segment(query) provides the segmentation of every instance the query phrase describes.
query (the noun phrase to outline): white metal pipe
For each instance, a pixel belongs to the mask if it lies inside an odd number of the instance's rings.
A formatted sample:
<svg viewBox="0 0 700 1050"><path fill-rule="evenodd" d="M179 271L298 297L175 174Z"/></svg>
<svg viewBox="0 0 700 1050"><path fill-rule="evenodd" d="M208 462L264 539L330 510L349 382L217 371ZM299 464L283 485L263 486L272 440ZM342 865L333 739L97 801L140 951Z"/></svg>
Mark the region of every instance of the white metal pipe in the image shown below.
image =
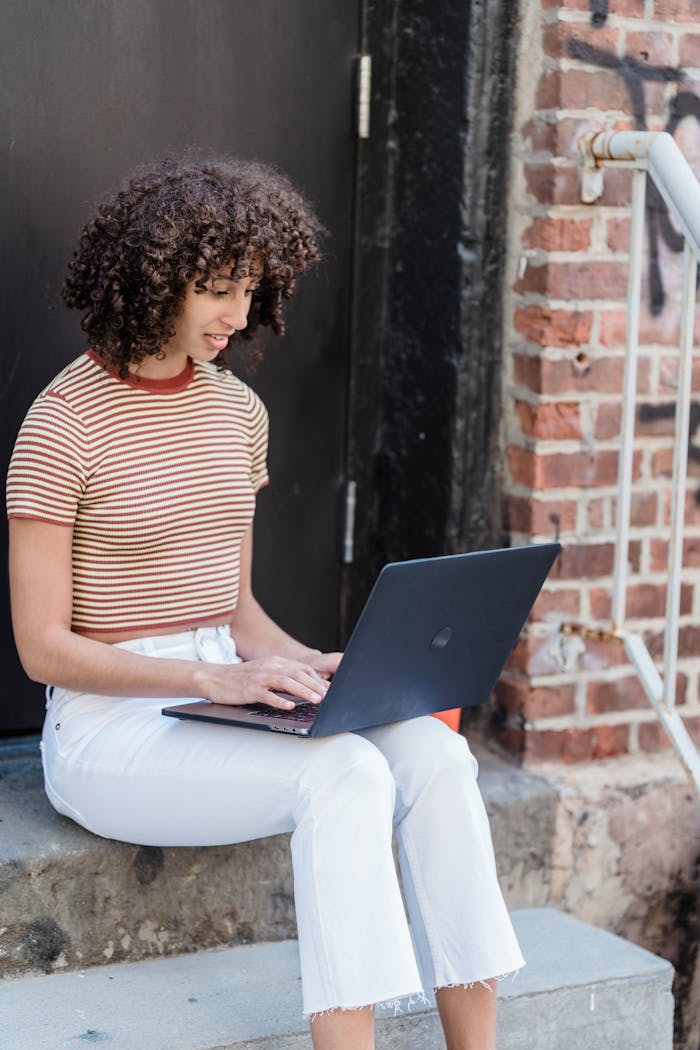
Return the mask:
<svg viewBox="0 0 700 1050"><path fill-rule="evenodd" d="M642 267L646 174L636 170L633 174L631 214L630 251L627 310L626 351L623 391L620 452L619 457L615 560L612 605L612 625L614 631L622 629L625 618L632 474L634 433L635 425L638 347Z"/></svg>
<svg viewBox="0 0 700 1050"><path fill-rule="evenodd" d="M683 559L683 539L690 411L696 294L697 261L686 240L684 247L681 331L675 422L675 440L673 460L671 518L671 536L669 553L664 650L664 702L670 708L675 702L682 563Z"/></svg>
<svg viewBox="0 0 700 1050"><path fill-rule="evenodd" d="M684 235L690 242L696 258L700 258L700 183L674 139L668 132L602 132L595 136L590 145L591 154L599 161L640 161L648 170Z"/></svg>
<svg viewBox="0 0 700 1050"><path fill-rule="evenodd" d="M626 652L696 791L700 794L700 757L675 705L687 464L697 267L700 257L700 184L671 135L664 133L634 132L607 132L582 139L582 199L589 203L598 198L601 191L594 178L597 167L618 166L633 169L632 223L628 296L628 323L619 478L617 534L613 604L613 627L624 641ZM638 340L643 217L644 180L648 171L685 238L681 337L676 414L671 517L671 540L669 553L663 678L659 673L640 635L624 631L632 460L636 396L636 364Z"/></svg>
<svg viewBox="0 0 700 1050"><path fill-rule="evenodd" d="M631 632L624 632L623 637L624 647L630 661L633 665L649 700L657 711L663 700L663 682L655 665L641 636Z"/></svg>
<svg viewBox="0 0 700 1050"><path fill-rule="evenodd" d="M638 634L630 633L624 635L624 643L626 652L637 673L642 685L688 776L697 793L700 794L700 756L675 706L670 708L663 702L663 683L642 638Z"/></svg>

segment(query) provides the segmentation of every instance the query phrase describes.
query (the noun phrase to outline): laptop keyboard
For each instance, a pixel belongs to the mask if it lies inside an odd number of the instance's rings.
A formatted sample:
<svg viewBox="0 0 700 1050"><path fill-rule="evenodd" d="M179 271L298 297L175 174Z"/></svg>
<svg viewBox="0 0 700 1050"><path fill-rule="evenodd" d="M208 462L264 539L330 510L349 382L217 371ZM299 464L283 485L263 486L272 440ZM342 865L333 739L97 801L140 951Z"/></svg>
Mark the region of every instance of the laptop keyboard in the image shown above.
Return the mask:
<svg viewBox="0 0 700 1050"><path fill-rule="evenodd" d="M247 709L253 714L268 718L271 716L285 721L300 722L313 722L318 709L318 705L307 702L302 702L296 705L295 710L283 710L264 704L247 705Z"/></svg>

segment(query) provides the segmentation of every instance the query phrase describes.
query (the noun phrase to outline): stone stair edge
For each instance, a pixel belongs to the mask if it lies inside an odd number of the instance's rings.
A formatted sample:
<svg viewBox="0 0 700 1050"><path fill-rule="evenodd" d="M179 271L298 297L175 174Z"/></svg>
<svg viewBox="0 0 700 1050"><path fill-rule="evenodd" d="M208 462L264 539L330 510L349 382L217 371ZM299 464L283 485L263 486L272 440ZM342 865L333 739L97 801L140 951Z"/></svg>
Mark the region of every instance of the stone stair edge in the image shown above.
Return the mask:
<svg viewBox="0 0 700 1050"><path fill-rule="evenodd" d="M14 1050L42 1050L101 1038L120 1050L139 1050L146 1044L153 1050L245 1050L309 1046L308 1033L302 1018L296 947L288 941L198 953L194 956L132 963L44 977L31 976L0 983L0 1012L11 1022L22 1017L27 1042L17 1041ZM516 910L512 915L525 952L541 972L525 982L519 977L499 993L499 1013L502 1019L498 1050L583 1050L635 1050L642 1045L653 1045L655 1050L672 1050L672 967L644 950L548 908ZM390 1011L379 1011L378 1047L424 1050L442 1045L434 1010L415 1008L389 1020ZM562 966L591 952L601 958L618 957L610 966L620 977L606 977L589 967L575 986L558 983ZM557 940L558 950L544 959L535 959L540 937ZM183 1011L176 1044L162 1025L172 1023L172 1012ZM134 1016L125 1016L121 1002L133 1006ZM640 1033L648 1034L651 1043L639 1043ZM51 1030L43 1032L44 1016Z"/></svg>

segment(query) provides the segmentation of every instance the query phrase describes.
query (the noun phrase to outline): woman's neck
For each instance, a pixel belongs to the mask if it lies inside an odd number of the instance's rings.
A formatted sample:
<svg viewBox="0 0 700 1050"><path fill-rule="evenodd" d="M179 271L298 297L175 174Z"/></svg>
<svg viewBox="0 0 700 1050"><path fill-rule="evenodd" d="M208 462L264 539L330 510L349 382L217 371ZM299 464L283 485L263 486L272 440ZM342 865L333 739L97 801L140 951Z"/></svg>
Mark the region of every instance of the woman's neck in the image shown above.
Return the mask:
<svg viewBox="0 0 700 1050"><path fill-rule="evenodd" d="M161 350L158 355L148 355L141 363L128 365L130 373L143 379L168 379L176 377L182 373L187 366L188 355L183 351L173 349L169 351Z"/></svg>

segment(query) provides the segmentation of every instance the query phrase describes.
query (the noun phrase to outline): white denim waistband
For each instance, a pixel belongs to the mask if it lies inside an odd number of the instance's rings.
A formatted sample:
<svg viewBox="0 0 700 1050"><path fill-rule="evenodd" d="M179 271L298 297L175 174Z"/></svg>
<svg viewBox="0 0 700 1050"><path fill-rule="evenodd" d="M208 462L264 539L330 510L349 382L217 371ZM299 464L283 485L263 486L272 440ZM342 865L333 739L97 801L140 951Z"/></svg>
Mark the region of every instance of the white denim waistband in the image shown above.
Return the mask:
<svg viewBox="0 0 700 1050"><path fill-rule="evenodd" d="M174 651L181 651L183 658L197 659L209 663L227 664L241 662L229 625L203 627L174 634L160 635L138 638L113 644L114 646L131 652L154 656L172 655Z"/></svg>

